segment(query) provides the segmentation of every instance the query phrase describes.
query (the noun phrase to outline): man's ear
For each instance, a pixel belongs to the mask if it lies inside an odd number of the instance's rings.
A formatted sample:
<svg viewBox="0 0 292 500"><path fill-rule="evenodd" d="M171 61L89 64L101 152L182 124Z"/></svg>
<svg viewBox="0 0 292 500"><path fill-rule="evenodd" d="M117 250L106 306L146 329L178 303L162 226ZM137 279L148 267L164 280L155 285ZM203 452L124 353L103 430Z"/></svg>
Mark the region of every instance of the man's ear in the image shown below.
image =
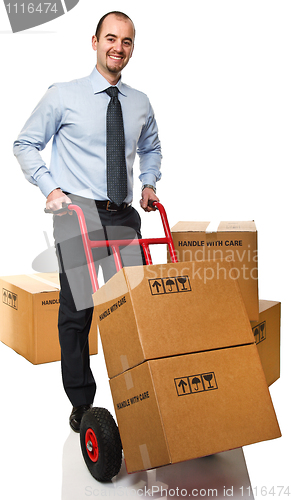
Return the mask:
<svg viewBox="0 0 292 500"><path fill-rule="evenodd" d="M132 49L130 57L131 58L133 54L134 48L134 44L133 42Z"/></svg>
<svg viewBox="0 0 292 500"><path fill-rule="evenodd" d="M97 48L97 42L98 44L97 38L94 34L92 37L92 46L93 50L95 50L96 52Z"/></svg>

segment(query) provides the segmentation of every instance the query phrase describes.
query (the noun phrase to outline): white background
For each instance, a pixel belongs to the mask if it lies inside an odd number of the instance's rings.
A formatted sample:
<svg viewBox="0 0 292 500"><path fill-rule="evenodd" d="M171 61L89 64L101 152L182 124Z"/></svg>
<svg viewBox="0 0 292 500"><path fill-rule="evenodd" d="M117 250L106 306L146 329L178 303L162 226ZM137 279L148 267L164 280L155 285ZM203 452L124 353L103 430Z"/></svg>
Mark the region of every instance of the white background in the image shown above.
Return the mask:
<svg viewBox="0 0 292 500"><path fill-rule="evenodd" d="M171 226L180 220L255 220L258 229L260 298L282 301L282 377L270 389L283 435L281 439L247 447L244 451L252 485L258 488L257 497L262 486L291 486L291 378L290 371L291 343L290 308L291 256L290 197L292 82L291 60L292 32L291 28L292 4L286 0L184 0L180 2L161 0L142 2L131 0L101 2L97 0L81 0L72 11L52 22L24 32L12 34L4 5L0 3L0 29L1 75L0 86L1 196L0 200L1 220L0 275L33 273L32 262L37 255L46 249L45 230L52 245L51 217L43 213L45 200L39 190L26 181L12 152L12 145L29 114L51 83L82 77L90 73L95 63L95 54L91 48L91 37L94 33L98 19L106 12L116 9L125 11L135 22L137 33L134 55L123 75L124 81L148 94L156 114L163 148L163 177L158 186L158 195L166 208ZM68 425L67 420L70 408L61 387L58 363L35 367L0 343L1 458L3 478L0 484L5 493L2 498L18 498L30 493L30 498L59 498L61 494L61 454ZM161 234L156 214L142 214L144 237ZM141 187L136 179L134 204L137 208ZM98 398L108 400L108 389L100 387ZM50 152L49 146L42 156L49 164ZM47 441L47 432L55 436Z"/></svg>

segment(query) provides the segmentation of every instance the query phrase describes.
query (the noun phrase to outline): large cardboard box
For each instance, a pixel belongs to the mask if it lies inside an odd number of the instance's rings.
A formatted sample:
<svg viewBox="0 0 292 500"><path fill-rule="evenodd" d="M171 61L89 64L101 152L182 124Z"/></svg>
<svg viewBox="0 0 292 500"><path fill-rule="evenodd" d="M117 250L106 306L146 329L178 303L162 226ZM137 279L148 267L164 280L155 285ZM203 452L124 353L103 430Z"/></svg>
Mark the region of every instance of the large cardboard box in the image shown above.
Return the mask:
<svg viewBox="0 0 292 500"><path fill-rule="evenodd" d="M256 322L251 322L252 329L259 354L267 382L269 386L277 380L280 376L280 332L281 310L281 303L276 301L260 300L259 303L259 320Z"/></svg>
<svg viewBox="0 0 292 500"><path fill-rule="evenodd" d="M130 267L123 268L93 295L108 373L110 378L147 360L232 346L254 342L251 327L237 282L230 278L230 262L210 262L196 262Z"/></svg>
<svg viewBox="0 0 292 500"><path fill-rule="evenodd" d="M233 265L229 275L238 281L250 321L257 321L259 316L258 291L258 266L257 233L256 227L254 221L232 222L221 222L216 224L208 222L185 222L181 221L171 228L172 235L179 262L190 261L199 261L203 260L210 261L228 259Z"/></svg>
<svg viewBox="0 0 292 500"><path fill-rule="evenodd" d="M230 277L231 264L227 262L207 261L123 268L100 289L93 296L118 424L128 472L157 467L215 453L280 436L280 431L246 310L237 281Z"/></svg>
<svg viewBox="0 0 292 500"><path fill-rule="evenodd" d="M0 278L0 283L2 298L0 304L0 340L32 363L37 364L61 360L58 332L59 288L58 273L39 274L10 276ZM90 336L90 354L97 354L97 319L94 313Z"/></svg>
<svg viewBox="0 0 292 500"><path fill-rule="evenodd" d="M261 441L276 438L281 435L255 344L250 344L244 346L215 350L148 361L110 380L110 384L128 472L154 468L228 450Z"/></svg>

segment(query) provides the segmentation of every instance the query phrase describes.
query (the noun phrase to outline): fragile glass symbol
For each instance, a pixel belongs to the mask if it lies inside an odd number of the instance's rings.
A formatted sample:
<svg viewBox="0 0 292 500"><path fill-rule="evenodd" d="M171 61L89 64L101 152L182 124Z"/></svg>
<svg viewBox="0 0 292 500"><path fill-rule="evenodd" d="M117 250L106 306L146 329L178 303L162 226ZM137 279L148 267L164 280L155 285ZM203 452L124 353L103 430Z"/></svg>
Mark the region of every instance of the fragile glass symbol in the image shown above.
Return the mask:
<svg viewBox="0 0 292 500"><path fill-rule="evenodd" d="M256 345L257 344L261 342L266 339L266 326L265 322L262 322L262 323L256 326L253 330L255 341Z"/></svg>
<svg viewBox="0 0 292 500"><path fill-rule="evenodd" d="M208 373L210 374L203 375L203 377L208 383L209 381L209 385L208 388L213 388L215 387L211 385L211 380L213 379L213 375L212 373Z"/></svg>
<svg viewBox="0 0 292 500"><path fill-rule="evenodd" d="M187 278L185 277L178 277L177 280L179 283L183 285L183 286L182 290L186 290L185 284L187 280Z"/></svg>

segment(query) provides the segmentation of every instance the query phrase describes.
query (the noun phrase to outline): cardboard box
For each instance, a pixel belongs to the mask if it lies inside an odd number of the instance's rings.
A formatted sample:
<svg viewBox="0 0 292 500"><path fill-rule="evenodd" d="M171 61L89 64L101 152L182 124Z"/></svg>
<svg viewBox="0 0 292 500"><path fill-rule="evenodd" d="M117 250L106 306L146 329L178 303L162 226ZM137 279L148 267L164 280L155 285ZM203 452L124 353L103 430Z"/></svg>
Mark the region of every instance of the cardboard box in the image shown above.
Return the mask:
<svg viewBox="0 0 292 500"><path fill-rule="evenodd" d="M233 346L243 344L254 343L251 327L237 282L230 278L230 263L211 261L129 267L123 268L93 295L108 373L111 378L147 360Z"/></svg>
<svg viewBox="0 0 292 500"><path fill-rule="evenodd" d="M59 288L58 273L43 273L30 275L9 276L0 278L0 283L2 298L0 305L0 340L32 363L37 364L61 360L58 332ZM95 313L89 338L91 354L97 354L97 321Z"/></svg>
<svg viewBox="0 0 292 500"><path fill-rule="evenodd" d="M269 386L277 380L280 376L280 330L281 310L281 306L280 302L263 300L259 300L259 322L251 322L252 329L267 382Z"/></svg>
<svg viewBox="0 0 292 500"><path fill-rule="evenodd" d="M257 230L254 222L222 222L218 225L207 222L184 222L180 221L171 230L175 248L180 262L191 261L200 261L204 260L208 261L228 259L233 265L229 275L238 281L250 321L257 321L259 317L258 290L258 263L257 240Z"/></svg>
<svg viewBox="0 0 292 500"><path fill-rule="evenodd" d="M93 296L118 424L128 472L154 468L228 450L264 440L273 439L281 435L245 306L237 281L230 277L231 264L227 262L205 261L123 268L99 290Z"/></svg>
<svg viewBox="0 0 292 500"><path fill-rule="evenodd" d="M261 441L276 438L281 435L255 344L250 344L244 346L215 350L148 361L112 379L110 384L128 472L154 468L228 450Z"/></svg>

